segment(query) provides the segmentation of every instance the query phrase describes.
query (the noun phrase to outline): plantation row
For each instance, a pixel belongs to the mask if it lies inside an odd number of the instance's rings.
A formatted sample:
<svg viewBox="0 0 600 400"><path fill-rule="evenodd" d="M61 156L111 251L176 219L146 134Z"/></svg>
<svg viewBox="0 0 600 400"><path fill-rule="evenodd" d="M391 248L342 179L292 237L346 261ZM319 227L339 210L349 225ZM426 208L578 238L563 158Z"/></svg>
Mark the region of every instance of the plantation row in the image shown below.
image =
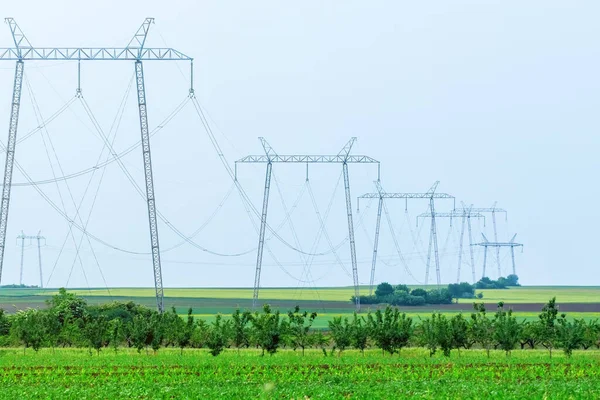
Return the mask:
<svg viewBox="0 0 600 400"><path fill-rule="evenodd" d="M261 313L236 310L227 321L219 314L211 324L193 317L191 307L186 318L181 318L175 310L162 314L132 302L122 303L115 302L99 306L88 305L84 299L62 289L49 302L46 310L30 309L8 316L0 309L0 344L4 346L24 345L24 350L30 346L36 351L43 347L87 347L98 352L104 347L112 347L116 352L121 346L157 351L162 347L195 348L208 348L213 356L220 354L224 348L243 348L254 347L262 349L262 354L275 354L281 347L304 351L307 347L321 349L324 355L340 353L351 347L363 351L371 346L390 354L399 353L403 347L418 346L427 348L431 356L439 350L450 357L451 351L476 347L486 350L489 358L490 349L502 349L508 356L513 348L547 348L551 356L554 349L562 349L569 357L574 349L600 347L600 325L595 321L587 322L581 319L567 319L565 314L558 315L558 308L553 298L546 304L535 322L520 321L499 302L496 312L489 316L483 304L474 303L474 312L468 317L458 314L451 317L438 313L416 321L392 307L361 315L355 313L352 318L335 317L329 324L328 332L312 329L317 313L301 312L298 307L284 315L265 305Z"/></svg>

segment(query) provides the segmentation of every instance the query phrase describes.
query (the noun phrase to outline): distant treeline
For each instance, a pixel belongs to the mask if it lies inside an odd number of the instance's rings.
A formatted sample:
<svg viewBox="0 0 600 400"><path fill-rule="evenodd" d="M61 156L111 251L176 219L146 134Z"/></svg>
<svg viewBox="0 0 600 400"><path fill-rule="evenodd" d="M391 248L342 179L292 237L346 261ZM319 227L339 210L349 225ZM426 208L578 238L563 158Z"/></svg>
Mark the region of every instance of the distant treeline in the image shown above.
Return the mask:
<svg viewBox="0 0 600 400"><path fill-rule="evenodd" d="M297 307L285 314L273 310L266 304L261 312L236 310L227 321L219 314L209 323L201 319L195 319L191 307L185 318L181 318L174 309L163 314L132 302L123 303L117 302L96 306L87 304L84 299L62 289L48 301L48 309L28 309L9 316L0 309L0 344L4 346L23 346L37 351L43 347L85 347L98 352L110 346L116 353L123 346L155 352L162 347L195 348L208 348L214 357L227 348L260 348L263 355L276 353L280 347L303 351L307 348L318 348L326 355L352 348L363 351L371 346L393 355L408 346L422 346L428 348L431 355L440 349L448 357L452 350L468 349L474 347L485 349L489 355L490 349L502 349L508 354L516 347L547 348L552 356L553 349L560 347L569 357L574 349L600 347L600 327L596 321L587 322L582 319L567 319L565 314L558 315L558 308L554 298L546 304L535 321L520 321L500 302L495 313L489 315L483 304L474 303L474 312L468 317L458 314L451 317L438 313L417 321L392 307L362 315L355 313L351 318L335 317L329 322L327 332L311 328L318 313L302 311Z"/></svg>
<svg viewBox="0 0 600 400"><path fill-rule="evenodd" d="M503 289L513 286L519 286L517 275L510 275L505 278L501 277L496 281L492 280L488 277L484 277L474 285L464 282L453 284L449 284L446 288L425 290L421 288L410 289L407 285L401 284L393 286L386 282L379 284L376 289L374 295L368 295L359 296L360 304L387 304L395 306L415 306L445 304L451 304L454 299L465 298L483 298L482 294L475 295L475 289ZM351 302L355 302L355 297L351 296Z"/></svg>

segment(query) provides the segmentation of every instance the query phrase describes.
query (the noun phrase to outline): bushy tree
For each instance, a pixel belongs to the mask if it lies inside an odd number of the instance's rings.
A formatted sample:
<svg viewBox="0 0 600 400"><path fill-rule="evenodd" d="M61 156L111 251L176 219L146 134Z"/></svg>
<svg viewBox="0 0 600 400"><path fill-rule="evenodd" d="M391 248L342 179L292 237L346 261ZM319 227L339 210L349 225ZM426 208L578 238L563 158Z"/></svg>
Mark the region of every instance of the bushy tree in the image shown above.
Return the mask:
<svg viewBox="0 0 600 400"><path fill-rule="evenodd" d="M488 359L490 355L490 349L493 342L494 329L492 320L487 317L485 307L483 303L474 303L474 308L475 312L471 314L471 318L469 328L469 332L475 343L478 343L486 352Z"/></svg>
<svg viewBox="0 0 600 400"><path fill-rule="evenodd" d="M452 343L452 347L458 350L460 358L460 348L468 348L472 345L469 340L469 330L468 323L461 313L451 317L450 324Z"/></svg>
<svg viewBox="0 0 600 400"><path fill-rule="evenodd" d="M273 312L268 304L263 305L263 312L261 313L256 312L251 321L253 329L254 342L262 349L262 355L264 355L265 351L271 355L276 353L280 345L281 340L287 329L286 321L281 319L279 311Z"/></svg>
<svg viewBox="0 0 600 400"><path fill-rule="evenodd" d="M334 317L333 320L328 322L330 333L331 339L333 340L334 346L332 351L338 350L340 355L347 348L351 345L352 339L352 325L348 323L348 318Z"/></svg>
<svg viewBox="0 0 600 400"><path fill-rule="evenodd" d="M386 296L391 295L394 293L394 289L392 285L386 282L383 282L378 285L375 291L375 296L379 298L382 298Z"/></svg>
<svg viewBox="0 0 600 400"><path fill-rule="evenodd" d="M554 297L544 306L541 313L540 312L538 322L539 326L537 329L539 341L543 346L549 350L550 357L552 357L552 350L556 347L557 335L556 322L558 311L558 307L556 304L556 298Z"/></svg>
<svg viewBox="0 0 600 400"><path fill-rule="evenodd" d="M124 325L121 319L116 318L109 321L108 334L109 342L113 349L117 354L119 346L125 339L125 332Z"/></svg>
<svg viewBox="0 0 600 400"><path fill-rule="evenodd" d="M42 312L36 309L29 309L17 312L13 320L12 329L14 330L14 334L24 346L24 353L26 348L31 347L37 352L41 347L45 339L44 318Z"/></svg>
<svg viewBox="0 0 600 400"><path fill-rule="evenodd" d="M296 306L294 310L288 312L289 328L288 334L290 339L291 344L295 351L298 347L302 349L302 354L304 357L305 350L310 344L310 337L309 332L314 321L317 316L316 311L310 314L306 311L301 313L299 306Z"/></svg>
<svg viewBox="0 0 600 400"><path fill-rule="evenodd" d="M351 329L351 343L354 348L360 350L363 355L364 351L368 344L369 332L369 327L367 322L364 317L358 316L357 312L354 312L353 317Z"/></svg>
<svg viewBox="0 0 600 400"><path fill-rule="evenodd" d="M230 321L223 322L221 314L218 314L215 319L210 328L207 342L207 346L210 350L210 355L216 356L220 354L227 345L229 340L230 332Z"/></svg>
<svg viewBox="0 0 600 400"><path fill-rule="evenodd" d="M99 355L101 349L108 341L108 333L109 322L105 316L101 315L90 319L86 322L85 327L84 334L90 348L90 355L91 353L91 348L95 349Z"/></svg>
<svg viewBox="0 0 600 400"><path fill-rule="evenodd" d="M521 326L512 314L512 309L505 311L503 302L499 302L497 311L495 315L493 323L494 335L494 339L500 348L505 351L507 356L508 356L518 343L521 336Z"/></svg>
<svg viewBox="0 0 600 400"><path fill-rule="evenodd" d="M583 319L575 319L572 321L567 320L566 315L563 313L559 319L556 327L557 343L563 350L567 357L571 357L573 350L580 348L585 341L586 324Z"/></svg>
<svg viewBox="0 0 600 400"><path fill-rule="evenodd" d="M194 322L193 309L190 307L187 312L187 317L185 322L181 319L179 319L178 326L178 332L176 338L177 345L180 349L180 354L183 354L183 349L191 344L192 339L196 325Z"/></svg>
<svg viewBox="0 0 600 400"><path fill-rule="evenodd" d="M600 346L600 326L597 320L589 320L585 327L584 340L582 344L582 347L587 350L589 348L593 346Z"/></svg>
<svg viewBox="0 0 600 400"><path fill-rule="evenodd" d="M460 282L462 283L450 284L448 286L448 290L453 298L455 298L457 302L459 298L475 298L475 287L467 282Z"/></svg>

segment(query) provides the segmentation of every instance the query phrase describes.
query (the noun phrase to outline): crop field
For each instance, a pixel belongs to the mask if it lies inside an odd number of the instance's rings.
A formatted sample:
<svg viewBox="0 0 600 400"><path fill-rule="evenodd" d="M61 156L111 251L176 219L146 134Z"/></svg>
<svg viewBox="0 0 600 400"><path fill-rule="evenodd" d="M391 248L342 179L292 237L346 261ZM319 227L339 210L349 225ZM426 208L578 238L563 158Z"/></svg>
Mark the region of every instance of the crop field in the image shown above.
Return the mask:
<svg viewBox="0 0 600 400"><path fill-rule="evenodd" d="M429 357L424 349L404 349L399 356L383 356L379 350L369 350L363 355L356 351L348 351L339 356L325 356L319 351L308 351L304 357L298 352L284 350L272 356L262 356L256 350L227 350L218 357L211 357L206 350L186 350L180 355L179 350L161 349L155 354L122 349L115 354L112 350L104 350L98 355L90 355L86 349L43 349L38 354L29 349L24 355L22 349L0 349L0 382L3 398L36 399L82 399L130 398L143 399L193 398L332 399L378 399L401 398L438 399L515 399L519 398L544 399L587 399L600 398L600 351L578 351L569 360L558 353L551 359L545 351L516 351L508 358L501 352L492 352L490 360L479 350L465 350L448 358L441 356Z"/></svg>
<svg viewBox="0 0 600 400"><path fill-rule="evenodd" d="M555 295L561 310L568 312L570 317L589 319L600 318L600 287L517 287L519 288L481 290L484 296L482 300L490 310L494 309L497 302L502 301L515 310L515 314L521 318L530 320L536 318L544 303ZM334 316L350 316L355 308L349 300L354 288L346 287L333 288L300 289L292 288L269 288L261 289L259 300L283 311L287 311L297 305L306 310L316 311L320 315L314 323L317 328L326 327L329 320ZM167 308L175 307L178 313L184 315L191 306L196 316L210 320L217 313L228 315L237 308L244 309L251 309L252 288L166 288L165 293L165 304ZM91 305L113 301L131 301L155 308L154 288L120 288L104 289L69 289L69 291L84 297ZM24 289L0 288L0 307L11 313L21 309L44 307L46 299L57 293L57 289ZM459 312L470 314L473 300L461 299L458 304L430 306L407 307L401 309L409 315L416 318L430 315L434 310L453 315ZM363 306L364 311L377 306ZM362 286L361 291L366 292L367 288Z"/></svg>

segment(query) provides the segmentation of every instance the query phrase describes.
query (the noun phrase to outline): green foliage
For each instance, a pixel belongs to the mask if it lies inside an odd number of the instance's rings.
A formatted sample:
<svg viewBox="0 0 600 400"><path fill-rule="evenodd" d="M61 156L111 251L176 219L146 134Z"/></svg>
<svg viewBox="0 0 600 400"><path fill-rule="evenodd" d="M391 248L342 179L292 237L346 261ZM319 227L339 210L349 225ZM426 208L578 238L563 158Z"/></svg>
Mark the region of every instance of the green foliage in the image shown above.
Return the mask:
<svg viewBox="0 0 600 400"><path fill-rule="evenodd" d="M334 317L332 321L329 321L329 325L330 335L332 340L334 344L333 350L337 349L339 351L339 355L347 348L351 346L352 340L352 332L353 328L351 324L348 323L348 318Z"/></svg>
<svg viewBox="0 0 600 400"><path fill-rule="evenodd" d="M399 310L388 306L384 311L378 310L374 314L368 313L368 323L371 335L378 347L384 352L388 352L390 355L407 346L413 332L412 319L404 313L400 314Z"/></svg>
<svg viewBox="0 0 600 400"><path fill-rule="evenodd" d="M557 335L557 343L563 350L567 357L571 357L573 350L580 348L585 343L586 327L585 321L581 319L576 319L572 321L568 321L565 314L562 314L558 321L556 333Z"/></svg>
<svg viewBox="0 0 600 400"><path fill-rule="evenodd" d="M226 346L229 340L230 334L230 321L222 322L222 317L219 313L213 322L209 331L207 343L207 347L210 349L210 353L212 356L216 356L220 354Z"/></svg>
<svg viewBox="0 0 600 400"><path fill-rule="evenodd" d="M512 309L505 311L503 302L498 303L498 308L494 318L493 325L494 339L500 348L505 351L507 356L508 356L518 343L521 336L521 332L522 326L512 314Z"/></svg>
<svg viewBox="0 0 600 400"><path fill-rule="evenodd" d="M519 276L512 274L505 277L501 277L497 279L499 280L494 281L487 277L484 277L478 281L475 285L475 289L505 289L509 287L521 286L518 282Z"/></svg>
<svg viewBox="0 0 600 400"><path fill-rule="evenodd" d="M483 303L474 303L474 308L475 312L471 314L471 319L469 327L470 336L472 337L474 342L479 344L485 350L488 357L490 356L490 349L493 342L494 328L493 321L487 317L485 307Z"/></svg>
<svg viewBox="0 0 600 400"><path fill-rule="evenodd" d="M460 357L460 348L471 348L472 343L469 337L469 326L467 321L462 314L457 314L451 318L450 323L451 337L452 343L452 347L458 350Z"/></svg>
<svg viewBox="0 0 600 400"><path fill-rule="evenodd" d="M450 284L448 286L448 290L453 298L457 299L460 298L475 298L475 286L470 284L466 282L460 282L462 283Z"/></svg>
<svg viewBox="0 0 600 400"><path fill-rule="evenodd" d="M102 347L108 342L109 333L108 329L109 327L109 322L105 316L101 315L90 319L86 324L84 334L89 346L97 351L98 355Z"/></svg>
<svg viewBox="0 0 600 400"><path fill-rule="evenodd" d="M42 347L46 334L44 327L44 316L38 309L29 309L24 311L19 311L15 316L13 320L12 329L14 330L14 334L24 346L24 350L29 347L33 348L37 352Z"/></svg>
<svg viewBox="0 0 600 400"><path fill-rule="evenodd" d="M550 358L552 355L552 350L556 347L557 335L556 322L558 311L558 307L556 304L556 298L554 297L543 307L542 311L539 315L537 334L540 343L549 350Z"/></svg>
<svg viewBox="0 0 600 400"><path fill-rule="evenodd" d="M375 296L380 298L386 296L391 295L394 293L394 289L392 285L386 282L383 282L378 285L375 291Z"/></svg>
<svg viewBox="0 0 600 400"><path fill-rule="evenodd" d="M364 350L367 348L370 331L368 324L364 317L360 316L354 311L351 327L351 345L356 349L360 350L364 355Z"/></svg>
<svg viewBox="0 0 600 400"><path fill-rule="evenodd" d="M287 325L285 321L281 319L279 311L273 312L268 304L264 304L262 313L256 312L255 313L251 321L253 329L254 342L262 349L262 353L264 356L265 351L272 355L276 353L280 345L281 340L283 336L287 331Z"/></svg>
<svg viewBox="0 0 600 400"><path fill-rule="evenodd" d="M313 312L309 315L307 311L300 313L300 309L297 305L292 313L292 311L288 311L289 326L288 335L290 339L293 349L300 348L302 349L302 356L305 352L305 348L310 345L310 337L309 332L314 321L317 316L317 312Z"/></svg>

